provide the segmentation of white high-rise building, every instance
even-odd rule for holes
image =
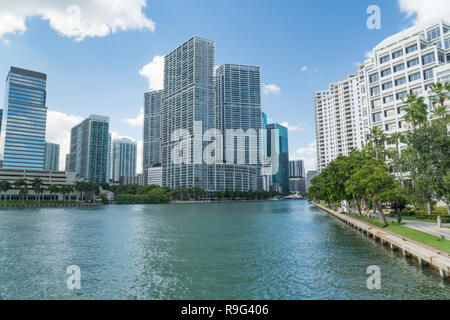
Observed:
[[[137,143],[127,138],[123,138],[121,139],[116,139],[112,141],[111,166],[111,170],[112,180],[116,182],[123,176],[136,176],[136,169],[137,147]]]
[[[323,170],[328,164],[339,156],[346,156],[354,149],[361,148],[364,141],[364,135],[363,133],[365,122],[368,126],[368,114],[361,112],[361,98],[359,83],[359,77],[356,75],[350,75],[343,80],[329,85],[328,90],[315,93],[315,105],[316,139],[318,163],[318,169]]]
[[[405,105],[402,100],[407,98],[410,93],[427,98],[430,85],[437,81],[448,81],[450,72],[448,66],[450,62],[450,24],[441,19],[433,19],[424,24],[415,26],[394,35],[384,40],[372,50],[370,57],[359,66],[358,74],[349,76],[344,80],[330,85],[326,91],[316,92],[314,98],[318,167],[320,172],[332,161],[340,155],[348,155],[352,149],[360,149],[367,142],[370,129],[376,127],[381,127],[388,138],[394,132],[407,130],[408,127],[403,119]],[[429,100],[425,99],[429,106],[430,116],[432,106]],[[392,140],[387,139],[387,146],[391,147]]]
[[[370,128],[379,127],[383,129],[387,137],[395,132],[408,130],[408,127],[403,119],[405,105],[402,100],[407,98],[410,93],[427,98],[430,85],[435,82],[435,73],[438,67],[450,63],[450,25],[442,19],[436,19],[423,24],[417,25],[401,32],[386,39],[374,48],[369,59],[360,66],[360,74],[362,74],[368,103],[364,108],[370,113]],[[429,115],[432,109],[430,101],[426,99],[429,106]]]

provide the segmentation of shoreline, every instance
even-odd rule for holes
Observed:
[[[321,205],[311,201],[310,203],[320,209],[330,214],[341,221],[374,239],[383,246],[389,246],[392,251],[398,250],[402,253],[404,257],[408,257],[416,259],[420,267],[428,266],[437,271],[443,280],[450,280],[450,254],[441,251],[437,249],[379,227],[359,219],[347,215],[341,214],[335,211],[322,206]]]

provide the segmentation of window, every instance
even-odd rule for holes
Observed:
[[[433,69],[430,69],[426,70],[422,73],[424,73],[424,80],[427,80],[433,78],[434,74],[433,76]]]
[[[418,87],[420,88],[416,88],[410,89],[410,94],[418,95],[422,93],[422,88]]]
[[[372,103],[372,109],[379,107],[382,105],[381,100],[382,99],[376,99],[378,100],[373,100]]]
[[[439,37],[440,37],[440,28],[438,28],[440,27],[436,28],[427,32],[427,37],[429,41],[433,40]]]
[[[371,88],[371,96],[374,96],[379,94],[380,93],[380,89],[378,86],[376,87]]]
[[[373,116],[373,122],[377,122],[381,121],[381,112],[377,112],[379,113],[375,113],[371,116]]]
[[[415,73],[411,75],[409,75],[409,82],[415,81],[419,79],[420,79],[420,72],[416,72],[418,73]]]
[[[417,44],[415,44],[406,48],[406,53],[408,54],[413,52],[417,50],[418,48]]]
[[[413,59],[407,62],[408,69],[409,68],[410,68],[414,66],[419,64],[419,58],[415,58],[417,59]]]
[[[392,58],[395,59],[402,56],[403,54],[403,50],[399,50],[394,52],[393,51]]]
[[[444,38],[444,43],[445,49],[449,49],[450,47],[450,37],[445,39]]]
[[[385,90],[392,88],[392,82],[389,82],[382,84],[382,89]]]
[[[389,67],[388,69],[382,70],[381,73],[381,77],[383,77],[387,76],[391,74],[391,70]]]
[[[435,61],[435,57],[434,53],[429,53],[431,54],[428,54],[422,57],[423,66],[424,65],[426,65],[431,63]]]
[[[438,53],[438,58],[439,62],[445,63],[445,57],[443,53],[439,52]]]
[[[383,100],[384,103],[389,103],[393,101],[394,99],[393,100],[393,95],[389,95],[391,96],[384,97]]]
[[[389,117],[395,115],[395,109],[392,109],[384,111],[384,115],[385,117]]]
[[[381,58],[380,59],[380,63],[382,64],[388,62],[390,60],[390,56],[388,55],[385,56]]]
[[[406,83],[406,78],[404,77],[400,78],[395,80],[395,86],[398,86]]]
[[[398,72],[402,70],[404,70],[404,64],[402,63],[403,64],[399,64],[395,66],[394,67],[394,73]]]
[[[401,92],[396,94],[396,98],[397,100],[406,99],[407,97],[407,92],[405,91]]]
[[[371,83],[378,81],[379,79],[378,73],[374,74],[373,74],[369,76],[370,82]]]
[[[397,108],[398,115],[399,114],[408,106],[404,105]]]
[[[393,123],[389,123],[391,124],[386,124],[385,126],[385,130],[388,131],[395,129],[395,124]]]

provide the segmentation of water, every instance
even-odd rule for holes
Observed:
[[[426,268],[421,270],[415,262],[390,251],[304,201],[280,201],[276,202],[255,202],[220,204],[107,206],[99,208],[0,210],[0,298],[5,299],[267,299],[449,299],[450,285],[442,281],[436,273]],[[368,290],[366,268],[371,265],[378,265],[381,269],[381,290]],[[81,290],[68,290],[66,268],[75,264],[81,268]]]

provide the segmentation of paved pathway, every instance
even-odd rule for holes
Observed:
[[[407,227],[414,229],[431,234],[437,236],[444,237],[449,240],[450,240],[450,229],[448,228],[438,228],[437,224],[438,223],[417,221],[404,220],[401,222],[404,222]],[[444,224],[442,225],[447,227],[450,225],[448,224]]]

